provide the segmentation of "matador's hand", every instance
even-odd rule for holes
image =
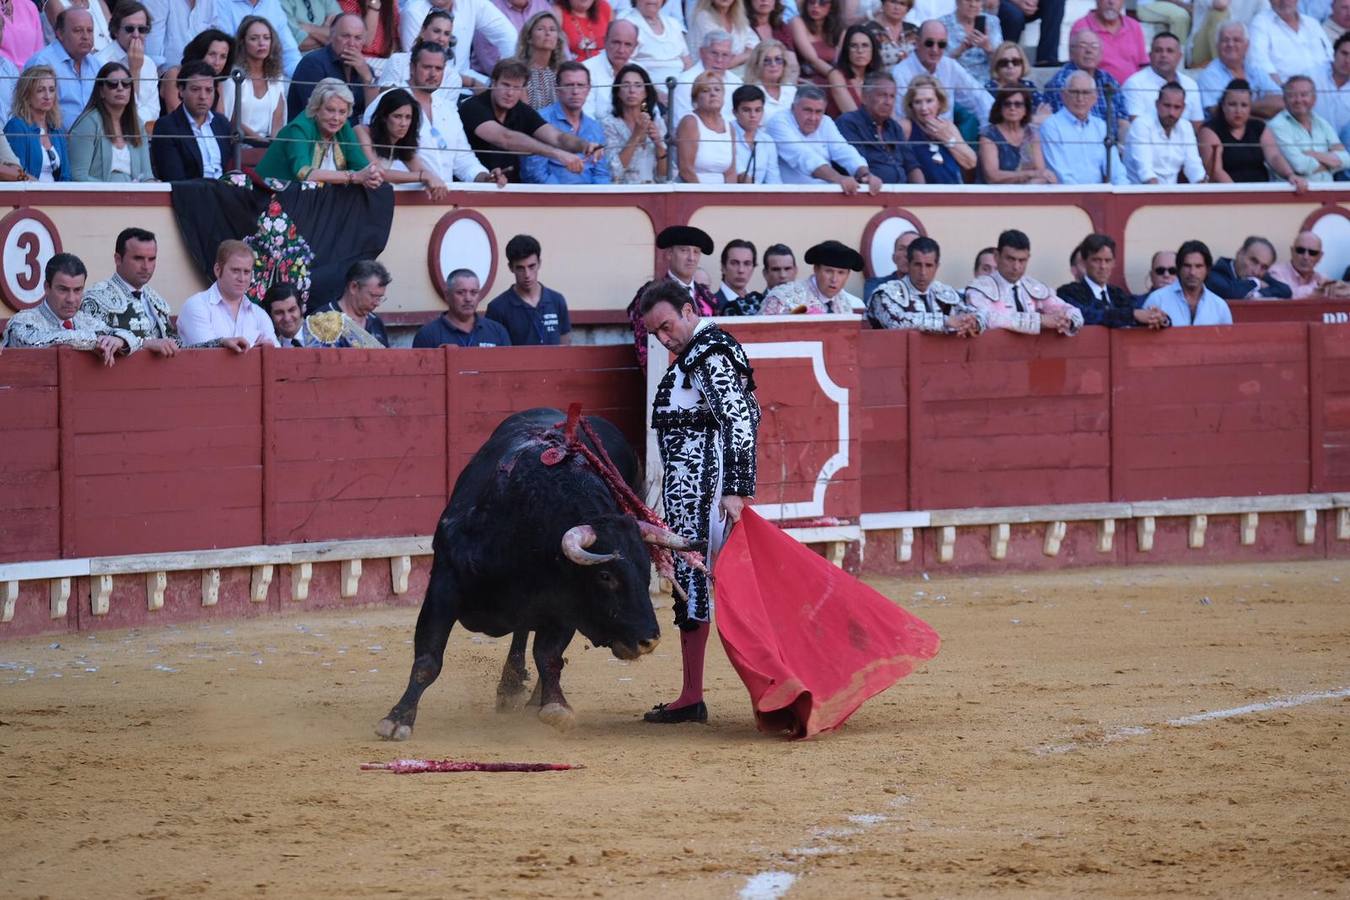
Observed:
[[[733,523],[739,523],[742,511],[746,502],[746,498],[735,495],[724,495],[721,499],[720,504],[721,508]]]

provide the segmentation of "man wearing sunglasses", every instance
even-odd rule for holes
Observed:
[[[1294,240],[1289,261],[1272,266],[1269,274],[1290,287],[1293,299],[1303,299],[1313,297],[1329,297],[1340,299],[1350,296],[1350,284],[1334,281],[1316,270],[1316,266],[1322,261],[1323,245],[1319,236],[1311,231],[1301,231]]]
[[[947,28],[938,20],[928,20],[920,27],[916,51],[908,56],[892,69],[898,95],[903,95],[911,80],[920,75],[929,75],[935,77],[952,98],[952,103],[941,118],[953,121],[955,108],[960,107],[977,118],[980,123],[987,123],[994,99],[975,78],[956,60],[946,55],[949,44]]]
[[[105,49],[102,55],[104,62],[119,62],[126,65],[134,83],[137,115],[142,122],[151,123],[159,118],[161,110],[159,91],[159,70],[154,61],[147,52],[147,41],[152,29],[152,19],[148,9],[137,0],[124,0],[115,6],[109,25],[114,42]]]

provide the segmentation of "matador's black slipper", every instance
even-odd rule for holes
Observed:
[[[665,704],[659,704],[644,714],[643,718],[645,722],[661,724],[671,724],[691,722],[706,723],[708,715],[705,702],[700,702],[675,709],[671,709]]]

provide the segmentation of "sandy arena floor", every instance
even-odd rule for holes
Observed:
[[[743,690],[718,647],[710,654],[710,726],[655,727],[637,721],[641,710],[676,693],[680,664],[673,632],[654,656],[630,665],[575,642],[564,681],[580,725],[562,737],[523,713],[493,713],[495,683],[507,643],[455,631],[447,673],[426,695],[414,740],[398,746],[377,742],[371,729],[400,693],[407,675],[415,610],[365,610],[241,623],[0,643],[0,893],[12,897],[380,897],[389,896],[664,897],[1101,896],[1270,897],[1350,895],[1350,563],[1143,569],[877,583],[940,630],[945,648],[927,667],[863,707],[840,733],[793,745],[755,733]],[[358,763],[400,756],[576,762],[587,768],[566,773],[401,775],[359,772]],[[1231,716],[1169,721],[1283,698],[1293,705]]]

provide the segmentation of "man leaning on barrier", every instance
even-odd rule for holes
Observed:
[[[965,302],[957,290],[935,279],[940,263],[940,245],[929,237],[914,237],[906,247],[906,274],[898,279],[884,281],[867,300],[867,319],[874,328],[908,330],[973,337],[981,333],[987,326],[983,314]]]
[[[131,353],[140,348],[140,339],[130,331],[112,328],[99,319],[80,310],[88,270],[79,258],[69,253],[57,253],[49,259],[45,267],[43,300],[37,306],[18,312],[10,319],[0,346],[15,348],[43,348],[64,346],[92,352],[99,356],[106,366],[112,366],[117,356]]]

